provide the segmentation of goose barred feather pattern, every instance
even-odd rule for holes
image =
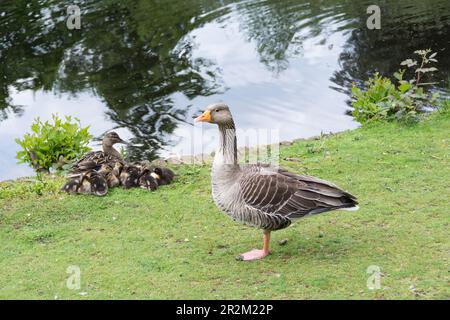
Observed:
[[[305,175],[294,174],[280,168],[260,164],[258,165],[241,165],[233,178],[229,180],[223,179],[221,172],[213,171],[213,197],[218,207],[230,215],[233,219],[252,226],[267,230],[274,231],[288,227],[293,220],[307,216],[333,210],[356,207],[357,203],[355,197],[326,181]],[[229,172],[222,167],[222,171]]]
[[[283,217],[291,219],[300,218],[304,216],[343,208],[354,207],[356,204],[356,198],[348,193],[339,189],[334,185],[326,181],[309,176],[294,174],[280,168],[276,168],[265,165],[243,166],[242,177],[240,181],[240,186],[244,201],[246,205],[262,211],[269,215],[279,215]]]
[[[287,227],[296,219],[311,215],[333,210],[349,208],[355,208],[357,204],[356,197],[340,189],[330,182],[306,175],[295,174],[284,169],[266,164],[244,165],[237,164],[237,156],[235,126],[227,105],[216,104],[207,109],[206,116],[213,114],[217,118],[210,121],[218,124],[220,132],[220,142],[216,153],[212,170],[212,190],[213,198],[217,206],[234,219],[243,223],[269,231],[279,230]]]

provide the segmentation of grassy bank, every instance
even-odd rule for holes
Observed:
[[[322,298],[373,298],[380,299],[403,298],[450,298],[448,283],[448,270],[450,186],[449,154],[450,140],[450,117],[448,112],[437,112],[428,119],[414,126],[404,126],[393,123],[378,124],[324,138],[320,141],[300,141],[280,149],[282,158],[300,158],[300,161],[281,161],[284,167],[333,181],[359,198],[361,210],[354,212],[333,212],[302,220],[287,229],[272,233],[272,255],[261,261],[243,262],[233,259],[240,253],[261,245],[261,232],[235,223],[217,210],[210,197],[209,168],[205,166],[182,166],[175,168],[179,175],[176,183],[152,193],[139,189],[130,190],[114,189],[104,198],[89,196],[69,196],[55,192],[63,181],[58,179],[36,184],[28,182],[0,183],[0,298],[88,299],[121,298],[137,299],[176,298],[257,298],[317,299]],[[67,289],[68,266],[78,266],[81,271],[81,290]],[[381,271],[381,289],[369,291],[367,267],[377,265]],[[284,239],[289,239],[284,246],[277,243]]]

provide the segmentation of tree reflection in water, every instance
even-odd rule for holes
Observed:
[[[193,59],[191,55],[192,45],[186,35],[192,30],[200,26],[216,15],[199,18],[203,14],[211,11],[219,5],[214,1],[72,1],[82,9],[82,29],[69,31],[65,24],[65,5],[56,1],[7,1],[0,4],[0,11],[5,13],[0,31],[1,46],[0,53],[2,63],[0,67],[0,122],[11,113],[20,115],[24,107],[11,105],[10,95],[12,88],[19,91],[28,89],[52,91],[74,95],[84,91],[91,91],[102,99],[108,107],[107,114],[117,127],[127,127],[133,135],[129,152],[131,158],[154,158],[158,149],[166,143],[168,135],[173,132],[178,121],[184,121],[189,106],[175,109],[171,95],[181,93],[190,98],[200,95],[211,95],[219,90],[216,79],[219,73],[211,62],[204,59]]]
[[[158,0],[114,1],[110,0],[70,1],[82,10],[82,29],[69,31],[66,26],[66,2],[53,0],[3,0],[0,5],[0,122],[11,115],[20,116],[25,107],[11,104],[11,91],[36,90],[52,91],[76,96],[83,92],[91,92],[103,100],[108,109],[107,116],[119,127],[126,127],[133,135],[129,152],[131,158],[154,158],[159,149],[165,145],[179,122],[185,121],[190,105],[175,105],[174,94],[181,94],[190,99],[214,94],[224,90],[220,80],[220,71],[212,61],[192,56],[195,40],[190,37],[191,31],[202,27],[205,23],[219,19],[225,20],[231,15],[237,18],[242,32],[248,40],[254,42],[261,61],[275,75],[288,69],[291,56],[303,55],[303,43],[305,39],[317,38],[320,45],[326,45],[328,36],[339,31],[347,38],[339,58],[340,70],[336,70],[331,79],[336,90],[345,91],[353,81],[362,82],[376,70],[388,75],[399,68],[399,64],[415,50],[429,47],[440,52],[437,79],[449,79],[450,61],[450,2],[446,0],[402,0],[383,3],[381,30],[368,30],[365,25],[367,17],[366,8],[371,2],[326,0],[318,1],[292,0],[241,1],[185,0]]]

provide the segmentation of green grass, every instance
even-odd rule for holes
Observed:
[[[448,112],[437,112],[426,120],[414,126],[406,126],[393,123],[376,124],[324,138],[320,141],[302,141],[281,148],[281,157],[301,158],[301,162],[282,162],[284,167],[333,181],[359,198],[361,210],[354,212],[337,211],[301,220],[292,226],[272,234],[272,254],[263,260],[251,262],[236,261],[235,257],[240,253],[261,245],[261,232],[235,223],[217,210],[210,197],[209,168],[205,166],[177,166],[178,181],[151,194],[141,189],[128,190],[114,189],[104,199],[92,196],[70,196],[55,192],[62,183],[60,178],[39,183],[25,182],[0,183],[0,298],[89,299],[205,299],[253,298],[258,299],[348,299],[450,299],[448,282],[450,183],[449,157],[450,137],[450,118]],[[369,290],[366,285],[369,274],[365,272],[370,265],[379,266],[382,273],[380,290]],[[81,269],[81,290],[67,289],[67,268],[74,265]],[[287,244],[280,246],[278,241],[288,239]]]

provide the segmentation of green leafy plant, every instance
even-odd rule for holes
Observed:
[[[72,161],[90,150],[88,146],[89,141],[92,137],[88,131],[89,127],[81,127],[79,119],[66,116],[65,121],[61,119],[56,115],[52,115],[53,123],[49,123],[49,121],[43,122],[39,118],[35,119],[31,127],[32,133],[26,133],[22,139],[16,139],[16,141],[23,149],[18,151],[16,157],[20,163],[27,163],[38,172],[48,172],[52,169],[57,170],[61,170]]]
[[[446,98],[448,99],[443,99],[440,103],[439,109],[438,109],[440,113],[449,114],[450,112],[450,99]]]
[[[33,183],[30,184],[30,190],[38,195],[42,195],[46,193],[54,192],[59,190],[58,186],[60,185],[56,184],[56,190],[54,190],[55,184],[51,182],[53,181],[50,179],[46,179],[42,172],[38,172]]]
[[[318,136],[315,142],[308,143],[305,145],[306,149],[307,154],[321,153],[325,151],[326,150],[325,146],[326,136],[323,132],[321,132],[319,138]]]
[[[352,97],[353,115],[358,122],[363,123],[380,120],[398,120],[408,122],[413,122],[419,120],[419,114],[429,106],[433,106],[437,102],[438,94],[425,91],[423,87],[434,83],[422,83],[425,74],[437,71],[436,67],[427,66],[431,63],[436,62],[436,53],[431,53],[431,49],[414,51],[420,57],[419,61],[412,59],[407,59],[400,64],[409,68],[413,68],[418,67],[414,70],[415,78],[408,80],[405,79],[405,69],[401,69],[393,75],[398,82],[396,86],[389,78],[381,76],[379,73],[375,73],[374,77],[369,79],[367,83],[367,89],[363,90],[359,88],[354,84],[352,88]]]

